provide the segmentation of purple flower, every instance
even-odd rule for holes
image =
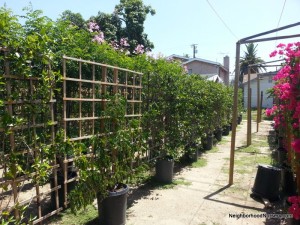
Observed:
[[[121,38],[120,40],[120,44],[123,48],[124,45],[124,47],[128,47],[129,45],[126,38]]]
[[[91,40],[98,43],[101,44],[104,42],[104,33],[103,32],[99,32],[99,34],[95,35],[93,39]]]
[[[90,21],[88,24],[88,29],[90,32],[99,31],[100,29],[99,25],[97,23]]]
[[[143,54],[144,52],[144,46],[140,44],[138,44],[135,49],[134,52],[134,53],[139,54]]]

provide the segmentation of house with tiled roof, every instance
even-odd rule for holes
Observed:
[[[226,55],[223,59],[223,65],[217,62],[212,61],[200,58],[190,58],[174,54],[166,58],[170,59],[177,60],[181,61],[182,65],[185,66],[189,74],[198,74],[203,77],[223,83],[226,85],[229,85],[229,57],[227,56]]]

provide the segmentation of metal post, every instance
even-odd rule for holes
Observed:
[[[259,122],[260,106],[260,74],[257,74],[257,116],[256,120],[257,124],[257,128],[256,132],[260,131],[259,130]]]
[[[250,65],[248,68],[248,88],[247,105],[247,146],[250,146],[251,144],[251,98],[250,81]]]
[[[252,119],[251,108],[250,110],[250,130],[249,128],[250,132],[250,146],[252,143]],[[251,95],[250,102],[250,107],[252,104],[252,88],[250,88],[250,97]]]
[[[229,185],[232,185],[233,183],[234,162],[234,160],[235,142],[236,136],[237,116],[238,111],[237,113],[238,99],[238,87],[240,70],[239,67],[240,67],[239,62],[240,64],[240,42],[237,42],[236,45],[236,58],[235,73],[234,92],[233,112],[232,121],[232,127],[231,144],[230,159],[229,178]]]
[[[260,100],[260,109],[259,118],[259,122],[262,122],[262,112],[263,98],[263,91],[261,91]]]

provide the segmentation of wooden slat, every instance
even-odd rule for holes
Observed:
[[[64,97],[63,100],[68,101],[76,101],[81,102],[79,101],[90,102],[94,102],[92,101],[99,102],[104,102],[109,100],[105,99],[101,99],[85,98],[78,98]]]
[[[20,104],[38,104],[42,103],[42,100],[13,100],[9,101],[4,101],[4,104],[6,105],[13,104],[11,105]],[[57,100],[53,99],[51,100],[46,103],[43,104],[54,103],[57,102],[55,101]]]
[[[82,80],[81,82],[82,78],[82,64],[79,60],[79,80],[80,78],[79,85],[79,97],[81,100],[82,96]],[[79,137],[83,136],[82,135],[82,120],[78,120],[79,122]],[[83,117],[82,116],[82,101],[79,101],[79,118]]]
[[[93,100],[94,100],[96,96],[95,95],[95,83],[93,83],[92,86],[92,96]],[[93,101],[92,104],[92,115],[93,119],[95,116],[95,101]],[[92,121],[92,135],[96,134],[95,133],[95,119],[94,119]],[[92,68],[92,78],[94,82],[95,80],[95,65],[93,65]]]
[[[49,189],[50,190],[44,192],[40,192],[39,195],[34,196],[27,200],[25,200],[18,203],[20,204],[18,205],[23,206],[30,203],[34,200],[38,198],[39,197],[44,197],[50,193],[57,190],[61,188],[61,185],[58,185],[54,187],[55,188]]]
[[[31,179],[29,178],[37,174],[35,173],[37,172],[32,172],[32,173],[29,174],[31,175],[26,175],[19,177],[14,180],[9,180],[1,181],[0,184],[0,188],[3,184],[4,185],[10,184],[14,182],[18,183]],[[60,165],[56,165],[52,166],[52,168],[58,168],[59,166]]]
[[[106,99],[101,99],[85,98],[76,98],[67,97],[63,98],[63,100],[68,101],[78,101],[78,102],[80,101],[93,102],[93,101],[98,102],[106,102],[110,101]],[[143,101],[139,100],[127,100],[127,102],[141,103]]]
[[[133,87],[141,89],[143,87],[140,85],[135,85],[137,86],[125,84],[119,83],[117,84],[112,82],[102,81],[97,81],[81,79],[81,80],[77,78],[73,78],[65,77],[67,78],[63,78],[63,80],[68,81],[78,82],[94,84],[107,85],[114,86],[127,87],[125,86],[129,87]]]
[[[110,117],[84,117],[80,118],[64,118],[64,121],[79,121],[92,120],[103,119],[108,118]]]
[[[62,206],[61,208],[57,208],[59,209],[53,211],[38,219],[33,222],[33,224],[35,224],[39,223],[48,218],[56,214],[57,214],[63,210]]]
[[[66,85],[66,80],[65,80],[67,75],[66,74],[66,60],[67,59],[63,58],[63,117],[66,118],[67,116],[67,111],[66,92],[67,94]],[[64,140],[68,139],[67,138],[67,125],[66,121],[63,122],[64,130]]]
[[[23,130],[31,128],[38,128],[42,127],[53,126],[51,125],[40,123],[38,124],[29,124],[18,126],[13,126],[7,129],[3,128],[0,128],[0,132],[6,131],[8,130],[10,131]],[[53,125],[57,125],[57,122],[53,122]]]
[[[15,182],[15,177],[12,183],[11,182],[12,188],[12,189],[14,204],[17,204],[18,192],[18,188]],[[4,54],[5,57],[4,62],[4,68],[5,76],[10,76],[10,72],[9,63],[7,59],[7,51],[5,51]],[[11,152],[14,152],[15,150],[15,141],[14,132],[10,132],[9,137]],[[6,83],[6,87],[8,96],[11,96],[11,85],[10,80],[7,80]],[[12,105],[8,105],[7,108],[8,113],[12,118],[13,116],[13,112]],[[14,211],[15,218],[18,219],[20,218],[20,214],[18,209],[16,208]],[[17,171],[15,165],[12,165],[12,170]]]
[[[79,62],[91,64],[100,66],[108,68],[116,69],[124,71],[127,71],[133,73],[142,75],[143,73],[138,72],[130,70],[123,68],[113,66],[105,64],[100,63],[87,60],[80,59],[66,56],[63,56],[63,59],[66,59]]]
[[[21,76],[15,75],[5,74],[1,77],[6,78],[20,80],[41,80],[41,78],[33,77],[27,77],[23,76],[19,75]]]

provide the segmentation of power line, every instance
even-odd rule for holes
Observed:
[[[214,8],[209,1],[210,0],[206,0],[209,5],[214,12],[221,21],[223,24],[233,36],[237,39],[239,39],[229,27],[224,21],[222,18]]]
[[[278,28],[282,17],[285,6],[286,2],[286,0],[285,0],[283,5],[281,13],[277,24],[277,28]]]
[[[285,0],[283,5],[279,19],[277,25],[277,29],[279,27],[280,21],[281,21],[284,9],[285,8],[286,0]],[[277,40],[275,40],[275,47],[277,44]],[[276,38],[278,35],[278,30],[276,33]]]

